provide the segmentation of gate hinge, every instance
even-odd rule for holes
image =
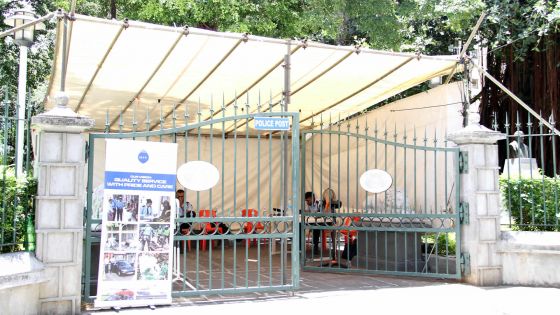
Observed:
[[[87,163],[89,158],[89,143],[87,140],[84,147],[85,149],[84,155],[85,163]]]
[[[458,160],[459,166],[459,172],[460,174],[464,174],[468,173],[468,152],[464,151],[459,151],[459,162]]]
[[[461,253],[460,256],[460,262],[461,274],[464,275],[469,275],[470,273],[470,254],[468,253]]]
[[[460,223],[463,224],[469,224],[469,204],[466,202],[459,202],[459,215]]]

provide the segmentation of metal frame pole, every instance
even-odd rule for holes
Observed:
[[[283,193],[283,208],[286,214],[288,209],[288,195],[289,191],[288,186],[288,159],[289,155],[288,150],[288,132],[283,132],[284,134],[283,140],[284,154],[282,163],[283,165],[283,186],[284,184]],[[287,48],[287,52],[284,58],[284,106],[283,111],[287,113],[290,100],[290,62],[291,48],[290,41],[288,41]],[[285,263],[287,260],[287,240],[281,239],[283,240],[282,249],[282,259]],[[292,226],[292,232],[294,233],[294,237],[292,241],[292,256],[297,255],[293,251],[297,246],[294,241],[295,241],[296,226]],[[292,215],[296,217],[295,205],[292,203]],[[286,278],[282,276],[283,280],[283,285],[285,285]],[[294,271],[292,268],[292,276],[294,275]],[[285,269],[286,264],[282,264]]]
[[[18,89],[17,122],[17,127],[16,132],[17,136],[16,141],[16,162],[15,160],[16,168],[16,176],[19,177],[23,176],[23,151],[24,145],[26,100],[27,67],[27,63],[28,47],[23,45],[19,47],[20,51],[19,58]]]

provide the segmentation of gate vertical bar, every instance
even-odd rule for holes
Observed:
[[[93,181],[94,157],[95,139],[92,133],[89,136],[88,154],[89,158],[88,163],[87,195],[86,219],[85,222],[85,236],[86,240],[85,244],[86,250],[85,249],[84,272],[84,301],[90,301],[91,271],[91,231],[92,209]]]
[[[299,289],[299,271],[300,267],[299,262],[298,247],[298,228],[296,228],[299,224],[299,217],[296,211],[295,205],[299,204],[298,201],[299,187],[298,183],[299,169],[299,113],[296,113],[292,118],[292,196],[293,218],[293,229],[292,256],[291,254],[292,262],[292,280],[293,290]]]

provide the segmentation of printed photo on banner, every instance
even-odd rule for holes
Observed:
[[[166,288],[161,286],[161,284],[154,284],[156,285],[148,286],[139,288],[136,292],[136,298],[139,300],[154,300],[165,299],[167,295],[167,290]]]
[[[137,254],[133,253],[105,253],[103,263],[104,263],[103,274],[103,280],[108,281],[130,281],[135,279],[135,267],[137,264]]]
[[[139,195],[110,194],[108,197],[108,203],[106,204],[107,210],[107,221],[126,222],[138,222],[138,207]]]
[[[127,224],[112,222],[110,222],[105,225],[105,230],[107,231],[104,246],[104,251],[131,251],[139,249],[138,234],[138,224]]]
[[[167,280],[169,272],[169,253],[141,253],[138,257],[138,265],[137,274],[138,280]]]
[[[140,205],[139,209],[140,217],[140,221],[145,222],[169,222],[171,218],[171,213],[172,209],[171,205],[171,199],[169,195],[153,194],[146,194],[140,196]]]
[[[170,244],[170,226],[167,224],[140,224],[139,229],[139,251],[168,251]]]
[[[124,284],[116,282],[108,282],[105,290],[98,299],[101,301],[130,301],[136,299],[136,289],[129,284]]]

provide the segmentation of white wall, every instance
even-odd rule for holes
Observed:
[[[548,232],[502,231],[498,250],[502,257],[503,271],[503,283],[509,285],[544,286],[560,286],[560,272],[558,272],[558,266],[560,266],[560,232]]]

